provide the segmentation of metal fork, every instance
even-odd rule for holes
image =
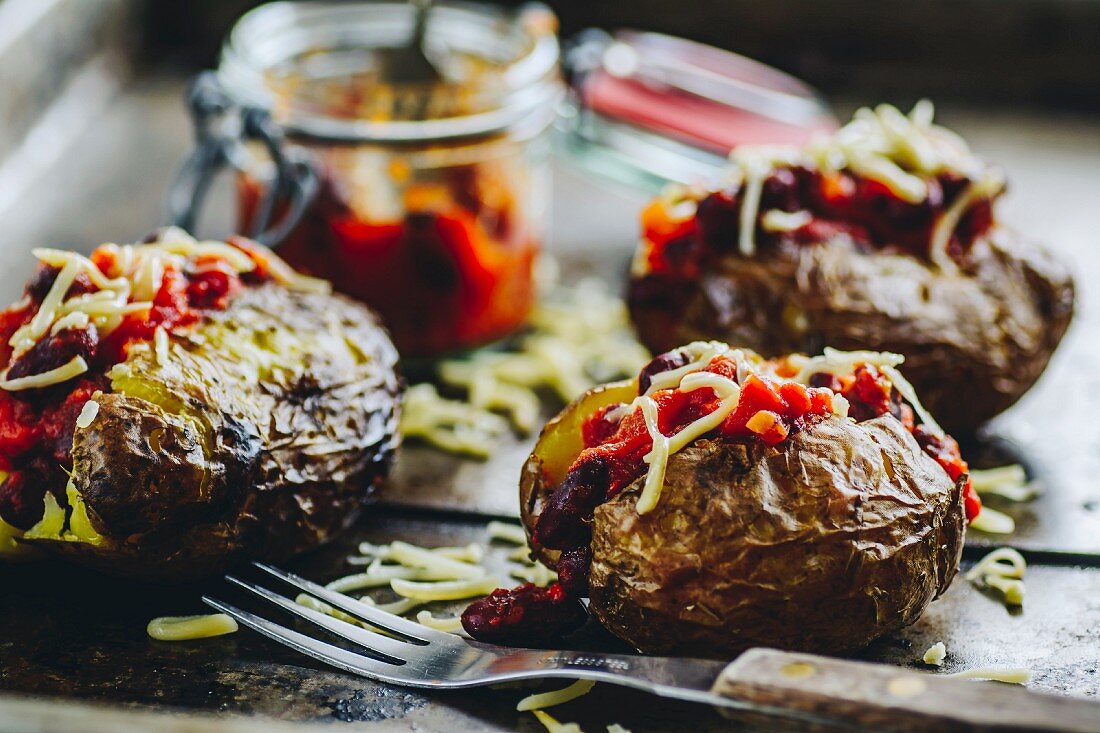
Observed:
[[[372,653],[367,656],[318,640],[206,595],[202,601],[236,619],[241,624],[312,657],[355,674],[398,685],[440,689],[473,687],[520,679],[554,677],[593,679],[643,689],[663,696],[701,702],[716,702],[709,689],[726,664],[719,662],[653,657],[509,648],[476,642],[454,634],[437,631],[374,607],[270,565],[255,563],[256,567],[294,587],[368,623],[392,636],[386,636],[332,617],[258,585],[228,575],[226,580]]]
[[[356,653],[291,629],[213,597],[203,596],[203,602],[275,641],[345,671],[395,685],[439,689],[465,688],[532,678],[590,679],[643,690],[660,696],[742,710],[811,720],[916,730],[935,724],[961,731],[1097,731],[1100,720],[1100,704],[1041,694],[990,683],[964,682],[889,666],[753,648],[731,663],[696,659],[510,648],[482,643],[425,627],[266,564],[254,563],[258,569],[380,630],[376,632],[324,614],[259,585],[228,575],[226,580],[287,611],[363,648],[365,653]]]

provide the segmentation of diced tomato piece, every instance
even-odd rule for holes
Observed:
[[[694,234],[696,227],[696,218],[692,216],[677,219],[670,216],[665,200],[656,199],[644,209],[641,216],[643,233],[646,239],[658,247],[672,240],[683,238]]]
[[[586,448],[597,446],[609,441],[619,428],[620,422],[614,422],[607,419],[607,414],[611,411],[622,407],[621,403],[604,407],[585,420],[582,426],[582,439]]]
[[[966,516],[968,522],[972,522],[980,513],[982,509],[982,503],[980,497],[972,485],[971,481],[968,480],[963,492],[964,508]]]
[[[800,384],[792,382],[787,382],[780,385],[779,392],[787,407],[785,415],[790,418],[795,419],[804,415],[812,409],[813,403],[807,388]]]

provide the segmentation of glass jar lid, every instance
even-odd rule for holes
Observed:
[[[809,85],[776,69],[728,51],[664,34],[624,30],[608,33],[594,28],[575,37],[565,59],[572,76],[572,103],[560,125],[564,132],[564,149],[571,160],[606,177],[648,190],[657,190],[669,181],[690,184],[721,177],[727,169],[727,156],[736,145],[804,144],[816,133],[833,131],[838,123],[821,97]]]
[[[287,132],[328,140],[352,142],[420,142],[496,134],[520,124],[549,124],[565,91],[560,78],[556,18],[544,5],[527,5],[515,12],[480,4],[434,4],[427,19],[423,51],[443,78],[439,84],[415,86],[390,83],[385,77],[385,51],[407,45],[416,31],[417,10],[413,4],[402,2],[275,2],[258,7],[238,20],[223,47],[217,79],[238,105],[266,109]],[[410,107],[400,102],[411,94],[421,97],[415,117],[402,112]]]

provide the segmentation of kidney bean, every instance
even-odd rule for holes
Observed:
[[[639,394],[644,394],[652,384],[652,379],[655,375],[681,367],[690,362],[689,354],[679,350],[675,350],[661,354],[654,358],[641,370],[639,378]]]
[[[536,542],[546,548],[566,550],[587,545],[591,537],[590,523],[592,514],[596,507],[605,500],[610,480],[610,468],[606,459],[594,457],[569,472],[564,480],[551,495],[538,520],[534,534]]]
[[[537,646],[557,639],[579,628],[586,620],[587,614],[583,606],[576,597],[570,596],[557,582],[543,589],[529,583],[514,589],[498,589],[488,596],[470,604],[461,617],[463,628],[476,640],[513,646]]]
[[[17,358],[8,369],[7,379],[13,379],[42,373],[60,367],[78,356],[83,357],[90,364],[95,355],[99,340],[95,325],[89,324],[85,329],[65,329],[40,340],[28,351]]]

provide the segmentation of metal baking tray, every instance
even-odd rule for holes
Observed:
[[[1064,346],[1037,388],[993,426],[973,457],[989,464],[1021,460],[1046,489],[1041,499],[1004,508],[1018,518],[1019,532],[1006,539],[972,536],[966,561],[977,559],[988,545],[1005,543],[1023,549],[1031,561],[1024,608],[1015,613],[959,578],[918,624],[875,644],[861,656],[911,667],[931,643],[944,641],[949,652],[947,670],[994,664],[1031,667],[1036,689],[1095,696],[1100,682],[1100,419],[1100,343],[1093,337],[1100,324],[1100,294],[1085,273],[1100,271],[1100,250],[1090,240],[1100,228],[1088,184],[1100,166],[1100,123],[1020,113],[991,120],[980,111],[946,109],[941,116],[968,136],[976,149],[1005,164],[1014,187],[1004,209],[1022,230],[1042,236],[1072,261],[1079,276],[1081,310]],[[344,722],[349,730],[540,731],[533,717],[513,711],[522,690],[486,690],[430,695],[383,686],[321,666],[246,631],[224,638],[176,644],[151,642],[144,630],[152,616],[203,612],[198,596],[215,584],[170,588],[133,585],[50,563],[0,568],[0,730],[11,696],[42,696],[60,701],[53,709],[80,712],[79,702],[108,703],[112,717],[119,706],[230,714],[254,721]],[[144,79],[114,101],[109,112],[4,212],[5,242],[0,254],[0,297],[15,298],[28,268],[30,247],[48,244],[88,250],[105,237],[127,242],[143,236],[161,217],[161,193],[190,140],[182,105],[182,79]],[[427,545],[457,543],[480,537],[486,517],[515,515],[517,473],[531,441],[513,440],[486,463],[461,461],[420,446],[408,445],[380,506],[338,544],[305,557],[293,568],[314,579],[327,580],[349,571],[343,560],[356,541],[405,539]],[[632,246],[640,200],[560,169],[556,189],[553,252],[569,275],[594,274],[619,282]],[[637,733],[679,730],[729,730],[730,724],[709,710],[600,685],[595,693],[560,708],[560,719],[580,722],[590,732],[616,721]],[[219,232],[229,228],[231,193],[213,194],[217,203],[204,226]],[[593,628],[577,643],[602,647],[616,643]],[[750,722],[743,730],[776,730],[776,722]],[[42,723],[38,729],[69,730],[62,725]]]

